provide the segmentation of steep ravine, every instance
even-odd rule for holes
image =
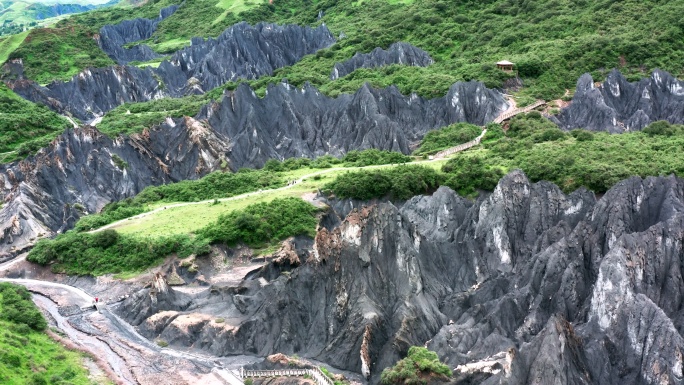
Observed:
[[[0,165],[0,195],[4,204],[0,210],[0,253],[15,254],[38,238],[71,228],[80,215],[99,211],[106,203],[135,195],[147,186],[200,177],[225,165],[234,171],[242,167],[260,167],[267,159],[304,156],[311,157],[326,154],[340,155],[354,149],[377,148],[408,153],[413,145],[429,130],[457,122],[465,121],[481,125],[494,119],[507,105],[501,94],[477,82],[455,83],[446,96],[429,100],[413,95],[404,97],[393,87],[377,90],[364,85],[356,94],[329,98],[312,87],[297,89],[284,84],[271,87],[266,97],[260,100],[248,86],[242,85],[236,91],[226,93],[222,101],[208,105],[194,118],[169,119],[162,125],[128,137],[109,138],[92,127],[69,130],[36,155],[18,163]]]
[[[427,345],[455,370],[455,384],[682,384],[683,321],[681,294],[684,290],[681,270],[684,240],[684,180],[673,177],[631,178],[619,183],[597,202],[593,194],[582,189],[567,196],[549,182],[532,183],[518,170],[503,178],[494,192],[472,203],[444,187],[431,196],[417,196],[399,207],[387,202],[367,206],[346,202],[334,203],[313,244],[298,239],[294,248],[282,249],[280,258],[239,282],[191,292],[172,289],[163,294],[146,289],[124,301],[118,311],[148,337],[158,337],[179,346],[191,346],[221,355],[246,353],[260,355],[279,352],[308,357],[367,375],[376,383],[383,368],[393,364],[412,345]],[[220,316],[226,320],[221,325],[209,321]]]

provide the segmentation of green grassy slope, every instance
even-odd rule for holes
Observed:
[[[82,385],[91,384],[87,372],[81,363],[82,358],[78,353],[70,352],[49,338],[43,331],[46,325],[42,315],[31,301],[29,292],[22,287],[5,283],[0,283],[0,384],[65,384]]]
[[[443,95],[451,84],[459,80],[481,80],[491,87],[499,87],[510,76],[496,69],[494,63],[502,58],[514,61],[526,87],[518,96],[523,99],[541,98],[548,100],[562,96],[583,72],[591,72],[597,80],[615,66],[632,79],[647,75],[654,68],[661,68],[680,76],[684,75],[684,20],[678,16],[684,12],[684,2],[635,1],[615,2],[605,0],[583,1],[522,1],[496,0],[487,2],[423,0],[403,4],[384,0],[367,0],[362,3],[331,0],[281,0],[272,5],[234,0],[187,0],[178,12],[161,23],[157,32],[148,43],[162,51],[172,50],[184,45],[191,36],[215,36],[231,23],[241,20],[315,25],[323,21],[336,35],[342,32],[347,36],[329,49],[306,57],[294,66],[277,70],[273,76],[249,82],[262,96],[268,84],[287,78],[290,84],[300,86],[309,81],[327,95],[354,92],[366,81],[379,88],[394,84],[404,93],[416,92],[428,98]],[[375,69],[361,69],[341,79],[330,81],[329,75],[335,63],[346,60],[358,52],[368,52],[377,46],[386,47],[399,40],[410,42],[428,51],[437,62],[428,68],[393,66]],[[128,114],[120,107],[104,119],[103,129],[112,132],[134,132],[161,122],[167,116],[192,115],[203,102],[220,96],[220,88],[208,95],[169,102],[149,102]],[[60,65],[60,52],[77,52],[67,49],[43,52],[38,44],[24,43],[15,56],[24,57],[29,76],[44,82],[54,77],[65,78],[86,65],[102,65],[109,60],[101,55],[92,39],[81,39],[82,44],[70,44],[80,47],[82,55],[97,58],[85,62]],[[114,8],[76,15],[60,23],[61,28],[87,28],[92,32],[102,25],[134,17],[154,17],[160,8],[171,4],[174,0],[160,0],[134,8]],[[59,48],[74,38],[58,39],[57,29],[40,38]],[[322,21],[317,21],[318,10],[326,10]],[[234,11],[244,9],[243,4],[252,7],[236,15]],[[234,89],[238,84],[230,83],[221,88]],[[607,24],[602,21],[609,18],[615,22]]]
[[[0,63],[4,63],[9,57],[11,53],[17,49],[29,34],[29,30],[21,33],[9,36],[5,38],[0,41]]]
[[[104,52],[100,50],[94,38],[94,34],[86,28],[77,26],[70,28],[41,28],[31,30],[20,46],[9,55],[10,59],[23,58],[25,66],[25,76],[40,83],[44,84],[57,79],[66,80],[85,68],[90,67],[103,67],[115,64]]]
[[[8,162],[28,155],[47,145],[56,136],[70,126],[67,120],[43,106],[24,100],[9,89],[4,84],[0,83],[0,162]]]
[[[570,0],[493,0],[482,2],[463,0],[419,0],[412,2],[373,0],[354,2],[338,0],[282,0],[269,4],[254,0],[186,0],[178,12],[161,23],[158,30],[148,43],[162,51],[178,48],[193,36],[215,36],[234,22],[244,20],[253,23],[261,21],[315,25],[323,21],[336,35],[343,32],[347,37],[330,50],[309,58],[294,66],[279,71],[274,77],[257,82],[258,87],[286,76],[296,86],[308,80],[330,94],[355,90],[366,80],[379,87],[396,83],[404,93],[415,91],[425,95],[441,95],[453,81],[479,79],[491,86],[500,86],[507,76],[493,67],[496,61],[506,59],[516,62],[519,73],[529,87],[527,91],[532,96],[547,99],[559,97],[585,72],[591,72],[599,78],[610,68],[617,67],[632,77],[641,76],[658,67],[680,76],[684,73],[684,3],[656,1]],[[358,71],[340,80],[330,81],[328,77],[334,63],[349,58],[356,52],[368,52],[377,46],[384,47],[401,40],[412,43],[428,51],[437,61],[431,68],[396,67]],[[93,33],[104,24],[134,17],[151,17],[172,0],[161,0],[122,12],[123,8],[102,10],[75,16],[59,24],[63,27],[80,26]],[[71,67],[42,73],[41,79],[65,76]],[[316,18],[321,10],[326,14],[320,22]],[[31,50],[24,50],[23,55],[30,56]],[[37,55],[26,64],[31,67]]]

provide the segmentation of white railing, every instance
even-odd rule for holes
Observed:
[[[457,152],[463,151],[479,144],[486,133],[486,129],[483,129],[482,133],[476,138],[470,141],[441,151],[435,154],[433,158],[442,158],[448,156]]]
[[[499,124],[519,114],[529,112],[534,109],[547,103],[543,100],[538,100],[532,104],[522,108],[518,108],[504,113],[498,116],[493,122]]]
[[[302,377],[308,375],[319,385],[334,385],[334,381],[322,372],[319,368],[309,369],[292,369],[270,370],[246,370],[242,368],[235,373],[243,382],[245,378],[281,377]]]

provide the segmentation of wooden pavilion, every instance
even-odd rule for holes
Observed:
[[[513,71],[513,68],[515,64],[511,62],[506,60],[503,60],[496,63],[497,67],[502,70],[509,73]]]

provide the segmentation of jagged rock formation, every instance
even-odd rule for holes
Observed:
[[[242,85],[234,92],[226,95],[221,102],[207,106],[200,113],[198,119],[205,119],[216,132],[230,141],[231,151],[230,157],[236,166],[259,166],[272,158],[283,159],[293,157],[313,157],[326,154],[341,155],[352,149],[378,148],[408,153],[427,131],[458,122],[469,122],[480,126],[492,121],[499,113],[507,108],[507,103],[498,91],[488,89],[480,82],[458,82],[451,87],[446,96],[429,100],[414,95],[404,96],[394,87],[374,89],[366,84],[353,95],[345,94],[330,99],[308,84],[301,90],[282,84],[269,87],[264,98],[258,98],[248,86]]]
[[[98,211],[108,202],[135,195],[147,186],[200,177],[226,163],[234,170],[244,167],[262,166],[268,159],[301,156],[311,157],[328,153],[339,156],[353,149],[375,148],[409,152],[412,143],[420,139],[428,130],[460,121],[483,124],[492,120],[507,106],[501,94],[477,82],[455,83],[445,97],[428,100],[415,96],[403,96],[394,87],[378,90],[365,86],[355,94],[328,98],[311,86],[300,90],[284,84],[270,87],[265,98],[259,99],[247,85],[241,85],[236,91],[227,93],[222,101],[208,105],[194,118],[167,119],[165,123],[142,133],[112,140],[92,128],[68,131],[37,155],[19,163],[0,165],[0,194],[5,204],[0,210],[0,252],[20,249],[31,243],[41,234],[46,236],[71,227],[82,213],[73,208],[76,203],[88,213]],[[125,86],[137,98],[148,97],[155,84],[136,83],[135,77],[125,77],[115,69],[103,69],[99,75],[88,75],[89,79],[109,79]],[[78,87],[72,82],[70,91],[77,102],[85,104],[85,108],[107,107],[108,95],[78,93]],[[121,170],[113,159],[115,154],[128,165]]]
[[[18,94],[29,100],[43,104],[60,113],[70,114],[84,121],[89,121],[126,102],[140,102],[168,96],[173,97],[202,93],[230,81],[242,78],[251,79],[270,74],[277,68],[294,64],[304,56],[331,45],[335,41],[327,27],[323,26],[312,28],[293,25],[281,26],[263,23],[252,26],[240,22],[226,30],[216,39],[205,40],[198,38],[192,40],[192,45],[176,52],[169,61],[163,61],[157,69],[124,66],[85,70],[66,82],[56,81],[44,87],[30,80],[9,81],[8,85]],[[21,73],[15,67],[12,73]]]
[[[187,118],[173,130],[155,130],[112,140],[91,127],[67,131],[37,155],[19,163],[0,165],[0,191],[4,204],[0,210],[0,254],[15,254],[43,236],[48,236],[71,228],[81,215],[98,211],[107,203],[135,195],[147,186],[196,178],[220,167],[226,145],[221,139],[216,137],[199,122]],[[124,168],[117,164],[117,157],[125,162]]]
[[[371,68],[385,66],[395,64],[426,67],[430,65],[434,62],[427,52],[408,43],[402,42],[391,44],[387,51],[378,47],[368,54],[357,53],[350,59],[341,63],[336,63],[329,77],[333,80],[343,77],[360,68]]]
[[[619,183],[600,200],[584,189],[567,196],[549,182],[532,183],[518,170],[503,178],[493,193],[474,202],[461,198],[447,188],[441,188],[432,196],[418,196],[399,207],[389,203],[351,208],[348,203],[336,205],[343,219],[333,209],[307,255],[300,255],[301,266],[283,265],[277,260],[260,271],[248,274],[242,282],[226,286],[215,286],[195,295],[171,289],[165,294],[142,291],[125,301],[118,311],[149,337],[159,336],[172,344],[190,346],[221,354],[265,354],[279,352],[317,359],[359,373],[368,370],[373,384],[378,381],[381,370],[401,357],[411,345],[425,345],[439,354],[455,372],[454,384],[681,384],[684,344],[681,294],[684,290],[681,267],[684,243],[684,181],[674,177],[631,178]],[[221,325],[210,321],[219,315],[227,321]]]
[[[613,70],[602,84],[596,86],[590,74],[585,74],[578,80],[576,90],[571,105],[561,111],[557,118],[552,118],[560,127],[567,130],[582,128],[594,131],[607,131],[613,133],[619,133],[636,130],[640,130],[654,121],[663,120],[679,124],[684,123],[684,82],[678,80],[668,73],[660,70],[655,70],[649,78],[644,78],[637,82],[631,83],[626,80],[619,71]]]
[[[122,65],[134,61],[148,61],[162,56],[155,52],[148,46],[143,44],[128,48],[124,48],[124,45],[150,38],[155,31],[159,22],[170,16],[178,9],[179,5],[174,4],[168,7],[161,9],[159,16],[155,19],[151,19],[139,18],[130,20],[126,20],[114,25],[106,25],[100,29],[99,34],[98,43],[101,49],[111,58],[117,63]]]
[[[44,87],[30,80],[20,80],[9,82],[8,86],[25,99],[38,103],[43,104],[58,113],[73,116],[83,121],[89,121],[124,103],[131,102],[143,102],[168,96],[170,90],[166,88],[161,80],[149,67],[143,68],[128,66],[116,66],[112,67],[88,69],[73,77],[71,81],[65,82],[54,82]]]

